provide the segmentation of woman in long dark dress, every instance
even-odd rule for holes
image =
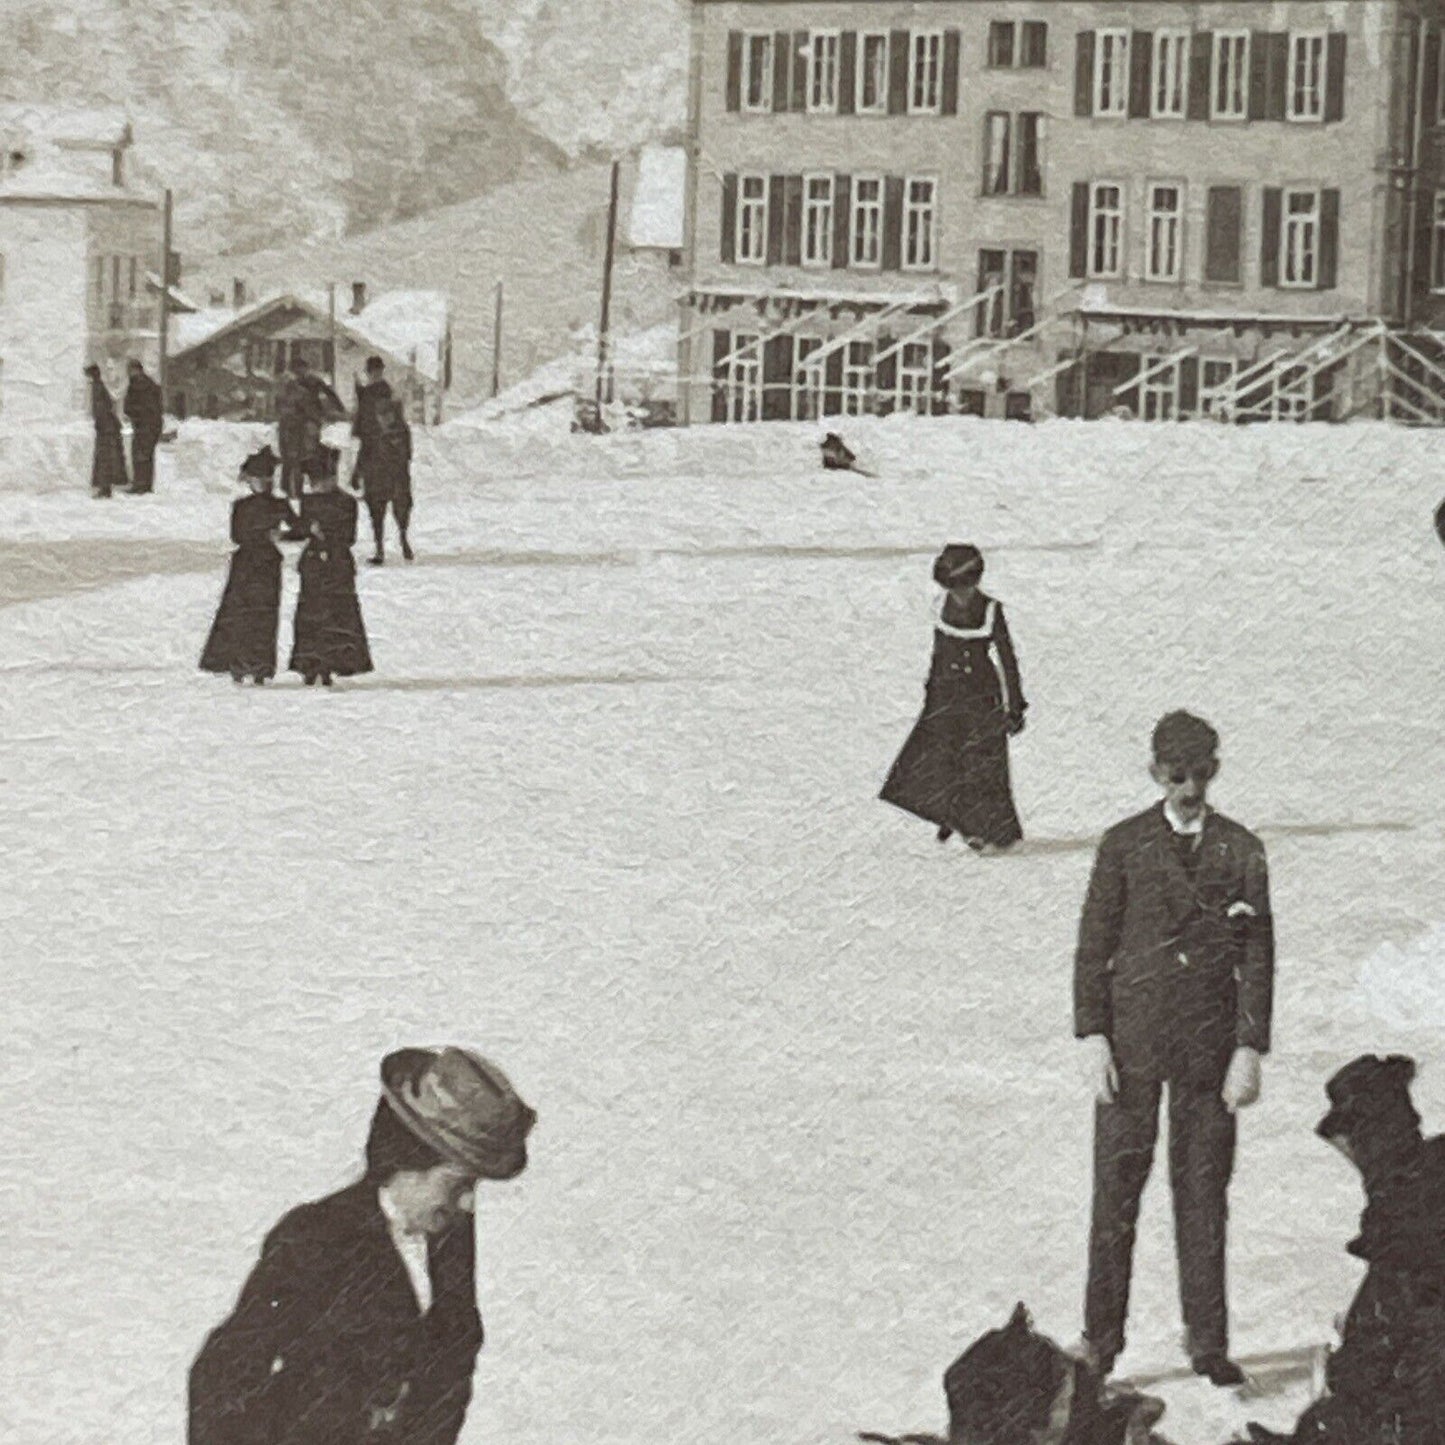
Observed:
[[[84,369],[89,382],[91,411],[95,437],[91,479],[92,495],[101,498],[109,498],[115,488],[127,488],[129,484],[121,427],[113,399],[104,382],[99,366],[92,364]]]
[[[200,668],[215,673],[228,673],[238,685],[249,675],[258,686],[274,676],[276,669],[276,642],[280,609],[282,556],[276,542],[296,519],[288,503],[271,491],[278,460],[269,446],[247,458],[239,472],[250,488],[250,494],[232,505],[231,538],[236,545],[221,602],[201,658]]]
[[[1022,694],[1017,661],[1001,605],[978,587],[985,563],[977,548],[966,544],[949,544],[935,561],[934,580],[944,589],[936,618],[931,671],[926,685],[924,710],[887,777],[881,799],[936,825],[940,843],[957,833],[977,852],[1001,851],[1023,837],[1010,788],[1007,738],[1022,731],[1027,704]]]
[[[333,448],[322,448],[317,464],[316,490],[304,496],[301,503],[301,527],[310,536],[299,563],[300,587],[289,670],[300,673],[309,687],[318,680],[330,687],[334,676],[353,676],[374,670],[356,591],[356,569],[351,550],[356,538],[358,505],[354,496],[337,488],[338,452]]]

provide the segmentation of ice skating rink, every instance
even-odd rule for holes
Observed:
[[[887,421],[845,429],[876,481],[819,470],[813,429],[786,425],[593,439],[450,428],[419,440],[415,566],[360,570],[377,675],[333,690],[238,689],[194,666],[223,580],[231,476],[251,435],[192,426],[163,456],[157,495],[95,503],[66,478],[10,479],[0,498],[0,739],[4,1049],[0,1053],[0,1436],[16,1445],[169,1445],[183,1439],[185,1370],[204,1333],[229,1307],[266,1229],[291,1205],[339,1187],[357,1167],[381,1053],[403,1042],[465,1041],[498,1058],[540,1113],[528,1174],[480,1195],[478,1276],[488,1336],[464,1440],[512,1445],[843,1445],[859,1430],[939,1429],[947,1362],[1020,1299],[1064,1343],[1080,1329],[1091,1113],[1070,1037],[1071,947],[1094,839],[1106,825],[1151,802],[1146,739],[1158,713],[1179,705],[1204,713],[1224,736],[1216,804],[1262,834],[1270,852],[1279,949],[1275,1052],[1242,1133],[1231,1220],[1231,1302],[1239,1355],[1324,1339],[1359,1277],[1343,1250],[1361,1205],[1356,1176],[1312,1135],[1328,1073],[1361,1050],[1413,1051],[1427,1130],[1445,1128],[1445,558],[1430,521],[1443,489],[1439,434],[1382,428],[1041,425]],[[930,558],[948,539],[978,542],[1010,620],[1032,709],[1011,757],[1027,842],[1016,856],[980,860],[874,800],[919,704],[929,648]],[[1160,1172],[1145,1198],[1126,1374],[1179,1359],[1168,1197]],[[1247,1416],[1283,1426],[1301,1401],[1284,1393],[1245,1406],[1194,1381],[1165,1388],[1175,1445],[1219,1445]]]

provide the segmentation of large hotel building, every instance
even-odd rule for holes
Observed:
[[[689,153],[679,355],[682,419],[728,421],[910,410],[1012,416],[1131,414],[1301,419],[1387,414],[1421,422],[1445,418],[1445,271],[1445,95],[1439,0],[692,0]]]

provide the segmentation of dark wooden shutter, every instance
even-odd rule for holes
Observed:
[[[1208,31],[1197,31],[1190,38],[1190,54],[1187,107],[1187,118],[1191,120],[1208,120],[1210,113],[1210,95],[1213,48],[1213,33]]]
[[[1424,56],[1420,110],[1420,125],[1427,127],[1438,125],[1440,118],[1439,96],[1441,63],[1441,31],[1439,25],[1431,24],[1427,29],[1424,40]]]
[[[811,40],[810,31],[798,30],[793,35],[792,59],[791,108],[796,112],[803,112],[807,109],[809,84],[809,55]]]
[[[844,348],[840,347],[830,352],[824,359],[824,393],[822,401],[824,415],[837,415],[841,410],[841,397],[843,382]]]
[[[1129,44],[1129,88],[1128,115],[1137,118],[1147,118],[1151,113],[1151,89],[1153,46],[1153,32],[1135,30],[1131,33]]]
[[[1323,189],[1320,196],[1320,229],[1317,271],[1317,284],[1320,289],[1334,289],[1338,283],[1339,229],[1340,221],[1340,190],[1331,188]]]
[[[1267,287],[1277,287],[1279,283],[1279,256],[1281,232],[1282,190],[1276,187],[1266,187],[1262,194],[1262,231],[1260,265],[1260,285]]]
[[[723,176],[722,195],[722,211],[720,221],[720,259],[727,264],[736,260],[736,225],[738,178],[736,173],[728,173]]]
[[[1247,118],[1251,120],[1265,119],[1268,91],[1268,73],[1270,49],[1270,36],[1267,31],[1251,31],[1249,42],[1249,73]]]
[[[960,32],[956,29],[946,29],[944,33],[941,78],[941,113],[945,115],[956,115],[958,111],[958,101],[960,70]]]
[[[1241,283],[1242,242],[1243,194],[1241,186],[1210,186],[1207,193],[1204,280],[1218,283]]]
[[[773,266],[781,264],[783,258],[786,196],[786,177],[782,175],[770,175],[768,182],[766,264]]]
[[[1265,120],[1284,120],[1286,115],[1286,99],[1288,86],[1289,34],[1285,32],[1269,32],[1267,45]]]
[[[837,269],[847,268],[850,264],[851,250],[851,184],[849,175],[839,173],[835,178],[832,204],[833,210],[832,266]]]
[[[932,412],[937,415],[947,414],[949,410],[949,395],[951,384],[947,371],[950,364],[950,346],[944,338],[935,333],[932,342]]]
[[[778,31],[773,36],[773,64],[772,111],[785,113],[789,109],[792,90],[792,36],[790,32]]]
[[[800,265],[802,257],[802,232],[804,181],[802,175],[792,175],[785,178],[784,195],[784,229],[783,260],[786,265]]]
[[[731,333],[725,330],[714,330],[713,335],[713,364],[714,382],[712,402],[712,421],[717,422],[726,422],[728,413],[726,385],[727,369],[723,360],[731,350]]]
[[[1073,183],[1071,199],[1070,247],[1069,277],[1076,279],[1087,276],[1089,203],[1089,183],[1081,181]]]
[[[1192,415],[1197,412],[1199,404],[1200,363],[1197,355],[1180,359],[1179,370],[1178,414],[1182,416]]]
[[[1344,118],[1344,95],[1347,36],[1342,32],[1330,32],[1327,40],[1324,118],[1325,122],[1338,122]]]
[[[876,411],[880,414],[889,414],[894,410],[896,399],[898,353],[880,359],[875,368],[874,383]],[[879,352],[887,351],[894,343],[894,338],[885,335],[879,338]]]
[[[857,32],[845,31],[841,35],[839,45],[838,108],[841,114],[853,114],[856,109],[857,50]]]
[[[1437,198],[1444,193],[1423,188],[1418,192],[1414,220],[1414,232],[1411,243],[1414,248],[1414,268],[1412,282],[1412,293],[1417,299],[1425,297],[1433,289],[1434,277],[1433,267],[1434,261],[1434,208]]]
[[[1096,38],[1094,30],[1078,32],[1076,40],[1074,113],[1078,116],[1091,116],[1093,112],[1093,88]]]
[[[908,107],[908,97],[911,57],[911,32],[907,30],[893,30],[890,34],[889,61],[888,114],[906,114]]]
[[[791,388],[794,339],[792,335],[770,337],[763,345],[762,372],[763,391],[762,402],[762,420],[788,419],[791,413]]]
[[[731,112],[738,112],[741,107],[741,88],[743,45],[742,33],[734,30],[728,32],[727,73],[726,80],[726,109]]]
[[[884,184],[882,227],[881,268],[885,270],[899,270],[901,265],[904,181],[902,177],[886,176]]]

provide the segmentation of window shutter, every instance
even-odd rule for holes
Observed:
[[[911,59],[911,32],[907,30],[895,30],[890,33],[888,114],[906,114],[908,107],[908,94]]]
[[[842,401],[841,397],[843,382],[844,348],[840,347],[830,352],[824,359],[824,385],[823,410],[825,415],[837,415],[841,410]]]
[[[775,32],[773,44],[773,60],[774,70],[772,92],[772,108],[774,112],[786,112],[789,108],[792,86],[792,36],[790,32]]]
[[[1077,116],[1091,116],[1093,112],[1093,85],[1096,37],[1094,31],[1080,31],[1076,39],[1075,87],[1074,112]]]
[[[1204,280],[1218,283],[1240,283],[1242,279],[1242,188],[1238,186],[1211,186],[1207,193]]]
[[[731,112],[738,112],[741,107],[741,83],[743,39],[740,31],[728,31],[728,48],[726,86],[726,109]]]
[[[1153,36],[1151,32],[1135,30],[1131,35],[1129,43],[1129,62],[1130,78],[1128,114],[1136,118],[1148,118],[1151,112],[1151,84],[1153,49]]]
[[[960,32],[956,29],[946,29],[944,33],[941,81],[941,113],[945,115],[957,115],[958,103],[960,60]]]
[[[832,267],[842,269],[849,267],[851,255],[851,191],[850,176],[838,173],[835,177],[833,200],[833,217]]]
[[[894,410],[897,379],[898,353],[880,359],[875,369],[874,386],[876,397],[876,408],[879,414],[888,414]],[[893,345],[895,339],[886,335],[879,338],[879,351],[885,351]]]
[[[1423,92],[1420,103],[1420,124],[1425,127],[1436,126],[1440,120],[1439,96],[1441,61],[1441,31],[1439,25],[1431,23],[1426,32],[1424,42],[1425,48],[1422,85]]]
[[[791,175],[786,177],[784,191],[784,233],[783,260],[785,264],[796,266],[802,262],[802,220],[804,183],[802,175]]]
[[[764,343],[762,364],[763,376],[762,419],[767,420],[788,419],[791,409],[791,392],[793,348],[794,339],[792,335],[773,336]]]
[[[838,107],[840,114],[854,114],[856,109],[857,51],[857,32],[845,31],[841,34],[839,46]]]
[[[808,101],[810,32],[803,30],[795,32],[793,39],[792,85],[792,109],[797,112],[806,112]]]
[[[1199,356],[1189,356],[1181,359],[1179,366],[1178,413],[1181,417],[1196,414],[1199,406]]]
[[[712,407],[712,421],[723,422],[727,420],[728,410],[728,401],[725,384],[726,370],[724,359],[731,350],[731,333],[725,330],[714,330],[713,335],[713,370],[715,382],[713,390]]]
[[[899,270],[901,265],[904,181],[901,177],[886,176],[884,187],[883,226],[881,254],[881,268],[885,270]]]
[[[933,387],[933,414],[947,414],[949,410],[949,397],[951,382],[947,374],[950,363],[950,348],[948,342],[935,332],[932,345]]]
[[[1073,183],[1071,201],[1070,256],[1069,275],[1071,279],[1084,278],[1087,273],[1089,202],[1089,183],[1081,181]]]
[[[1252,31],[1249,42],[1249,84],[1247,110],[1247,118],[1251,120],[1264,119],[1266,115],[1268,87],[1267,83],[1270,47],[1270,36],[1268,32]]]
[[[1324,116],[1325,122],[1337,122],[1343,119],[1346,52],[1346,35],[1342,32],[1330,32],[1327,41],[1327,65]]]
[[[782,175],[770,175],[768,183],[768,198],[766,264],[773,266],[781,264],[783,257],[785,219],[786,187],[786,177]]]
[[[1211,70],[1214,44],[1212,31],[1197,31],[1190,38],[1190,57],[1187,106],[1187,118],[1191,120],[1208,120],[1210,111]]]
[[[1268,37],[1266,83],[1265,120],[1284,120],[1286,113],[1286,96],[1288,83],[1289,35],[1285,32],[1271,32]]]
[[[1263,190],[1262,233],[1260,264],[1260,274],[1261,286],[1277,288],[1279,279],[1279,256],[1281,229],[1282,192],[1280,188],[1268,187]]]
[[[736,219],[738,178],[736,173],[728,173],[723,176],[722,197],[722,212],[720,220],[720,260],[725,263],[733,263],[736,258]]]
[[[1418,299],[1427,296],[1433,288],[1434,276],[1434,208],[1437,201],[1445,192],[1422,189],[1419,194],[1415,211],[1413,243],[1415,261],[1412,282],[1412,294]]]
[[[1338,283],[1340,190],[1331,188],[1322,190],[1320,200],[1320,231],[1317,276],[1319,289],[1334,289]]]

